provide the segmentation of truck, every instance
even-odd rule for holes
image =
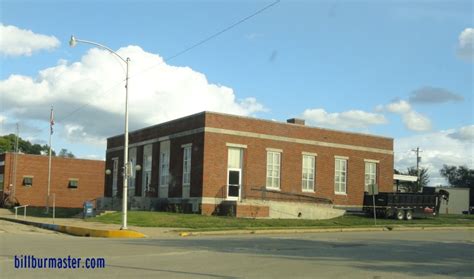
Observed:
[[[445,190],[440,190],[436,193],[434,188],[429,188],[425,187],[421,193],[380,192],[373,197],[373,196],[366,192],[364,193],[363,211],[368,215],[373,216],[375,208],[376,215],[381,218],[395,218],[399,220],[411,220],[417,217],[438,216],[442,200],[449,201],[449,193]],[[374,204],[374,198],[375,200],[375,207]]]

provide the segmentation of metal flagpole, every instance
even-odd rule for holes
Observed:
[[[50,125],[49,144],[49,151],[48,170],[48,181],[47,190],[46,209],[46,213],[49,213],[49,203],[50,194],[51,174],[51,163],[52,149],[51,145],[52,141],[53,128],[54,122],[53,110],[53,106],[51,106],[50,119]]]

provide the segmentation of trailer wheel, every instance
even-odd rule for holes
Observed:
[[[411,210],[407,210],[405,214],[406,220],[412,220],[413,218],[413,212]]]
[[[404,210],[399,209],[398,211],[397,209],[396,218],[399,220],[403,220],[405,218],[405,214]]]

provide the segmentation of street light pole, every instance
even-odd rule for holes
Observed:
[[[127,224],[128,188],[128,179],[132,171],[129,165],[128,158],[128,100],[129,78],[129,70],[130,58],[128,57],[125,59],[117,53],[111,49],[101,44],[95,42],[77,39],[72,35],[69,44],[72,48],[79,42],[93,45],[104,49],[115,55],[122,61],[126,64],[126,72],[125,87],[126,91],[125,98],[125,111],[124,146],[124,156],[123,177],[122,218],[122,222],[121,229],[124,230],[128,229]]]

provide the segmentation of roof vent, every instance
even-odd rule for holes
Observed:
[[[287,122],[287,123],[301,125],[305,125],[305,120],[296,118],[290,118],[292,119],[288,119]]]

